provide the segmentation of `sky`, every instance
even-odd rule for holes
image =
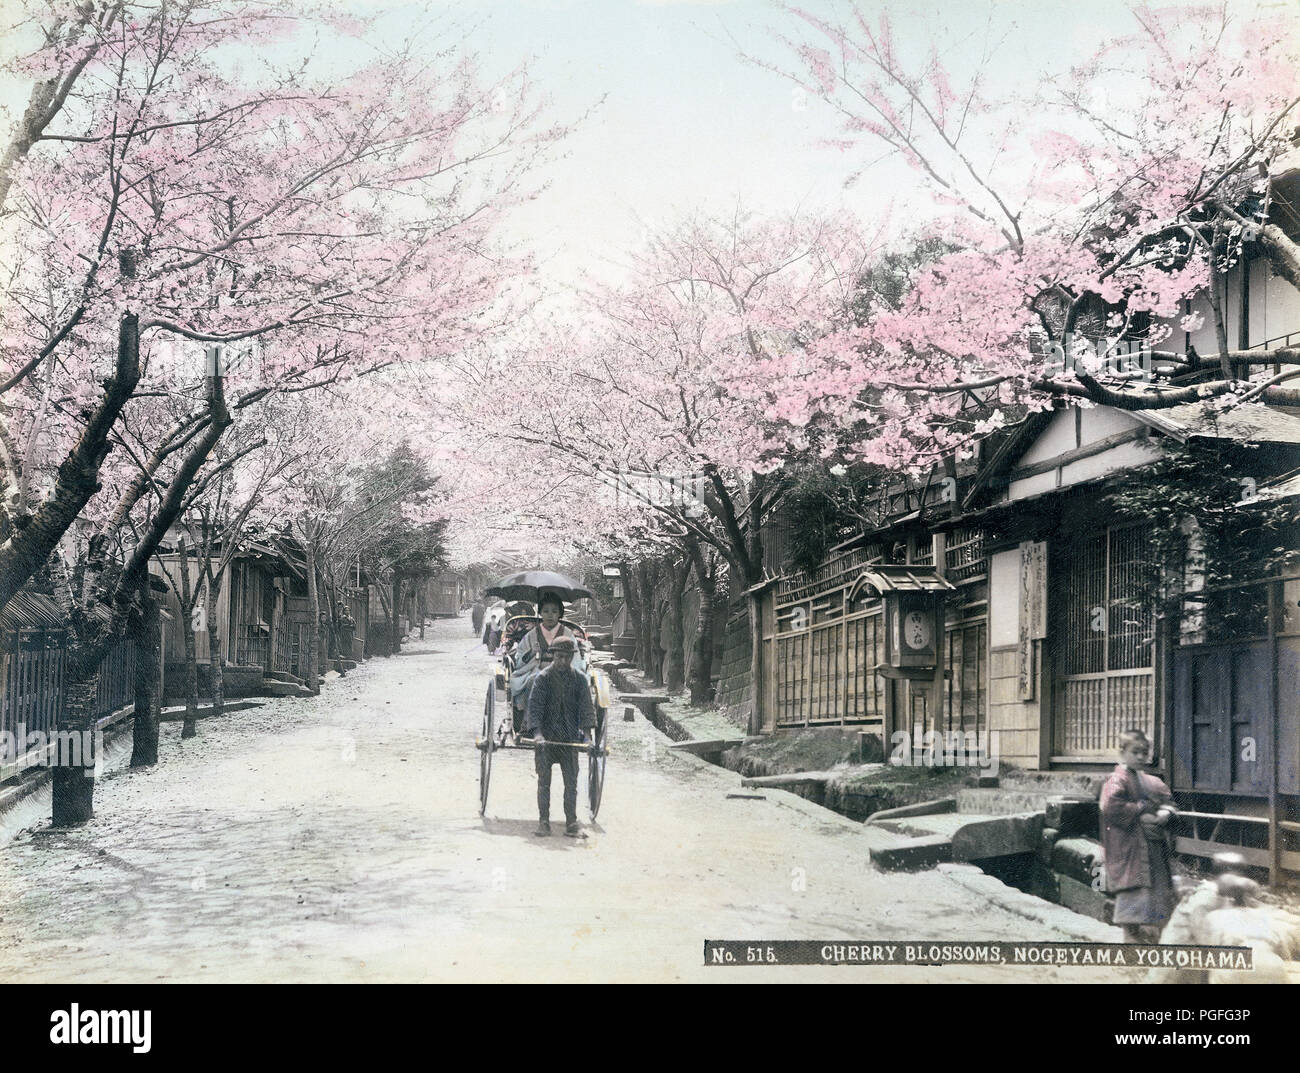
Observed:
[[[901,162],[876,164],[851,188],[844,184],[863,164],[861,153],[845,153],[822,144],[837,133],[827,107],[777,75],[740,59],[740,52],[789,66],[790,53],[773,31],[799,35],[801,23],[771,0],[324,0],[341,9],[380,15],[376,31],[397,41],[421,23],[434,23],[478,53],[488,74],[503,75],[525,60],[555,122],[584,118],[537,177],[548,184],[543,195],[514,214],[508,233],[540,261],[544,288],[563,290],[580,282],[584,273],[609,276],[647,232],[697,210],[728,212],[738,204],[758,213],[853,211],[870,220],[907,195],[912,180]],[[1007,39],[990,75],[1008,89],[1030,83],[1042,68],[1059,68],[1133,25],[1127,3],[1114,0],[932,0],[927,4],[889,0],[861,0],[867,13],[889,10],[902,47],[940,27],[952,42],[946,61],[960,68],[989,24]],[[27,87],[0,77],[0,100],[11,117],[20,114]],[[846,15],[853,7],[847,0],[804,0],[802,7],[819,16]],[[12,16],[21,0],[0,0],[0,12]],[[1294,6],[1294,1],[1262,0],[1264,6]]]
[[[562,146],[563,156],[539,173],[550,184],[542,197],[514,215],[509,231],[538,257],[546,287],[562,289],[580,283],[584,273],[608,277],[646,234],[693,211],[730,212],[737,204],[759,213],[851,211],[871,220],[907,195],[914,179],[897,159],[875,164],[852,187],[845,182],[863,166],[863,157],[824,145],[839,132],[828,108],[776,74],[741,59],[741,53],[789,68],[791,53],[776,35],[800,36],[803,23],[773,0],[458,0],[408,4],[392,0],[381,7],[398,11],[380,24],[400,34],[422,17],[437,17],[463,28],[468,44],[480,53],[489,71],[504,73],[523,59],[561,122],[588,114]],[[932,0],[928,3],[860,0],[859,7],[871,15],[888,9],[902,48],[939,28],[950,43],[945,61],[959,70],[989,30],[1004,43],[989,73],[994,84],[1010,92],[1034,82],[1043,70],[1061,70],[1134,24],[1127,0]],[[799,6],[820,17],[848,16],[854,5],[848,0],[805,0]],[[1294,7],[1294,0],[1262,0],[1263,6]],[[368,11],[382,6],[375,0],[351,0]],[[1256,0],[1228,0],[1240,8]],[[1171,0],[1182,7],[1200,0]]]
[[[468,39],[493,62],[506,65],[528,56],[539,86],[552,99],[557,115],[566,118],[597,108],[564,143],[565,157],[543,172],[551,184],[544,197],[515,218],[514,226],[542,259],[545,276],[559,285],[576,282],[584,271],[606,274],[645,233],[695,210],[726,212],[738,204],[756,212],[823,211],[845,207],[868,217],[882,210],[910,180],[902,164],[879,165],[853,189],[844,185],[862,161],[820,144],[837,133],[829,110],[791,83],[741,59],[740,51],[777,63],[790,57],[771,30],[795,32],[795,19],[769,0],[678,0],[669,3],[620,0],[483,0],[458,7],[477,18]],[[942,18],[960,33],[979,31],[991,7],[998,22],[1027,22],[1039,36],[1051,25],[1095,29],[1101,4],[1091,4],[1087,20],[1069,12],[1080,4],[949,3],[917,9],[889,3],[902,32]],[[846,11],[845,3],[810,0],[804,7],[820,15]],[[1049,6],[1058,17],[1043,20]]]

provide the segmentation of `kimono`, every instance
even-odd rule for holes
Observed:
[[[500,644],[502,632],[506,618],[505,608],[500,604],[487,610],[485,617],[482,640],[490,652],[495,652]]]
[[[529,687],[548,655],[550,646],[541,633],[541,626],[537,625],[527,631],[514,647],[514,667],[510,679],[510,689],[517,709],[522,710],[526,703]],[[567,627],[561,626],[556,635],[556,640],[562,637],[576,640],[575,634]],[[575,655],[573,669],[585,675],[585,664],[580,655]]]
[[[1171,853],[1167,831],[1163,826],[1147,826],[1139,820],[1145,803],[1162,804],[1173,800],[1167,784],[1157,777],[1130,769],[1121,763],[1106,781],[1101,793],[1101,834],[1108,890],[1116,895],[1115,924],[1163,924],[1169,917],[1176,903],[1170,868]]]

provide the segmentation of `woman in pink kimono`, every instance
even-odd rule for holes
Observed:
[[[1168,825],[1175,813],[1169,788],[1161,779],[1141,771],[1150,758],[1151,744],[1142,730],[1127,730],[1120,738],[1120,762],[1105,784],[1100,797],[1101,833],[1108,890],[1116,895],[1114,922],[1123,928],[1127,942],[1142,942],[1145,928],[1162,928],[1178,901],[1172,886]]]

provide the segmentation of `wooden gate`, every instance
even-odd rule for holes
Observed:
[[[1197,590],[1186,594],[1178,641],[1170,660],[1169,690],[1173,748],[1170,777],[1182,807],[1177,835],[1178,851],[1205,857],[1227,849],[1243,855],[1250,864],[1270,869],[1271,879],[1283,871],[1300,872],[1300,722],[1296,717],[1300,680],[1300,577],[1292,577]]]
[[[1251,644],[1181,648],[1174,652],[1173,683],[1175,786],[1198,791],[1268,794],[1272,763],[1272,682],[1270,645],[1265,641]]]
[[[1276,768],[1278,793],[1300,796],[1300,726],[1296,718],[1300,665],[1300,577],[1198,590],[1185,597],[1181,641],[1172,652],[1171,685],[1174,755],[1171,772],[1176,790],[1262,796],[1270,793]]]

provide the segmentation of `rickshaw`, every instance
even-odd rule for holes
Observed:
[[[536,742],[524,734],[521,722],[516,716],[525,706],[532,679],[550,660],[542,655],[532,676],[515,675],[514,653],[520,639],[542,620],[536,615],[518,615],[507,620],[502,632],[502,642],[490,665],[492,676],[487,686],[481,733],[475,744],[480,753],[480,815],[486,814],[493,753],[504,750],[535,751]],[[608,677],[590,663],[591,644],[584,626],[569,619],[560,620],[574,637],[576,646],[573,668],[588,678],[596,720],[592,743],[547,741],[548,745],[582,750],[588,755],[587,774],[588,801],[593,821],[599,812],[606,770],[610,689]],[[569,583],[561,598],[572,600],[575,593],[585,596],[586,592]],[[548,584],[549,591],[556,591],[561,586]],[[512,591],[502,582],[501,591]]]

